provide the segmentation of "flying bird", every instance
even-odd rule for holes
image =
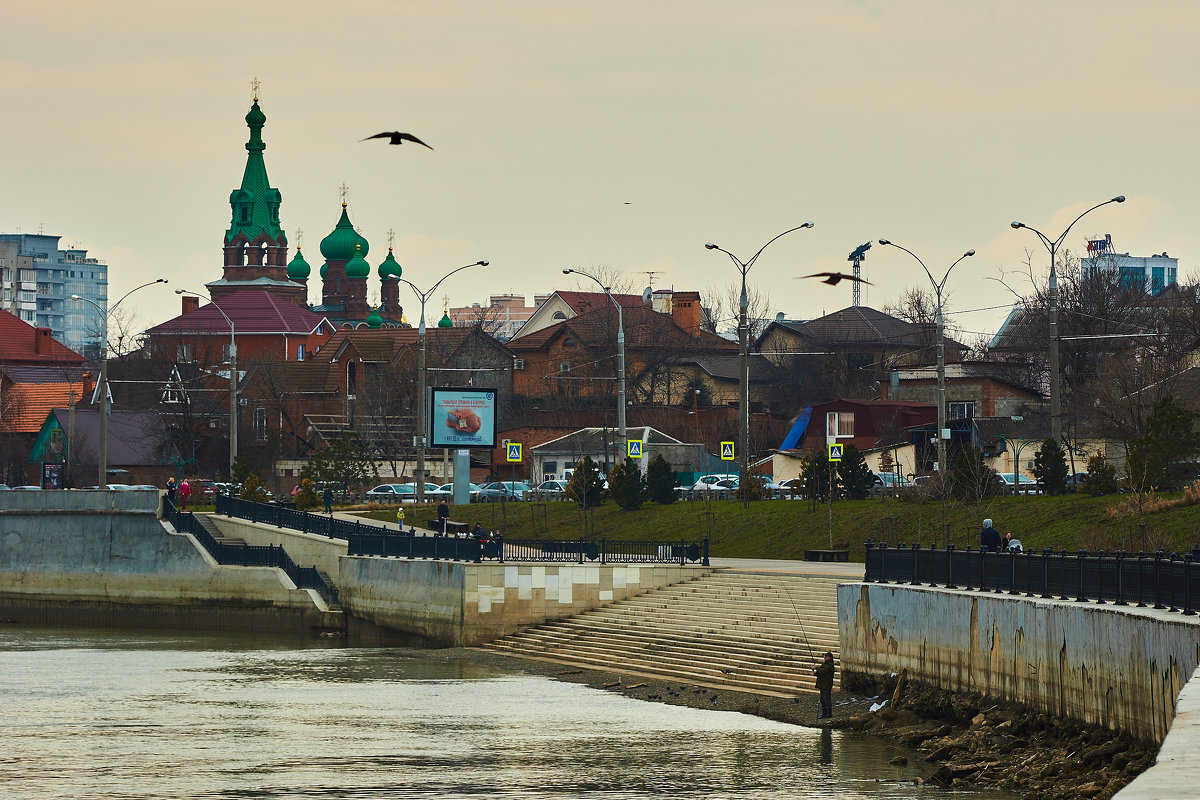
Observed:
[[[824,278],[823,283],[835,286],[842,280],[846,280],[865,284],[872,285],[868,280],[848,274],[833,272],[824,272],[803,276],[798,276],[798,279],[811,278]]]
[[[394,145],[400,145],[405,141],[410,141],[426,147],[432,150],[433,148],[412,134],[396,131],[391,132],[384,132],[365,138],[359,141],[367,141],[371,139],[385,138],[389,138],[389,144]]]

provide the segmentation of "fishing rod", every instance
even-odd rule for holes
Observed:
[[[805,627],[789,591],[781,586],[780,589],[785,595],[789,601],[795,615],[800,626],[803,639],[809,654],[810,660],[814,663],[818,663],[807,636]]]

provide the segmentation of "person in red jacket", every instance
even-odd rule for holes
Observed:
[[[179,485],[178,490],[181,501],[181,510],[186,511],[191,491],[190,485],[185,478]]]

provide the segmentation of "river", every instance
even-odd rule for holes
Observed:
[[[929,773],[926,764],[894,768],[887,760],[902,751],[874,738],[791,726],[747,715],[643,702],[578,684],[506,672],[430,652],[261,637],[30,628],[0,625],[0,795],[11,800],[59,798],[605,798],[878,798],[941,797],[949,792],[906,782]],[[1013,798],[1008,792],[959,791],[954,798]]]

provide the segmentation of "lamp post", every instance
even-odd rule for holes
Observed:
[[[746,287],[746,278],[747,274],[763,251],[772,243],[788,233],[804,228],[812,228],[815,224],[810,221],[780,233],[768,241],[745,263],[728,251],[714,243],[709,242],[704,245],[706,249],[719,251],[728,255],[741,274],[741,287],[738,324],[740,368],[739,421],[739,444],[741,473],[744,479],[748,472],[749,430],[749,375],[748,352],[748,297]]]
[[[229,325],[231,337],[229,358],[230,362],[230,433],[229,476],[232,482],[235,462],[238,449],[238,415],[237,362],[235,324],[232,320],[211,297],[195,292],[183,289],[178,289],[174,292],[179,295],[189,295],[209,300],[210,304],[214,306]]]
[[[98,488],[103,489],[107,486],[107,424],[110,411],[107,374],[108,360],[108,317],[125,299],[138,290],[161,283],[168,283],[167,279],[160,278],[136,287],[125,294],[107,310],[92,300],[76,294],[69,295],[71,300],[85,302],[93,306],[100,314],[102,322],[102,335],[100,345],[100,374],[97,389],[101,403],[98,450]]]
[[[414,476],[417,502],[424,502],[426,427],[426,380],[425,376],[426,360],[426,329],[425,306],[427,300],[437,289],[445,279],[458,272],[474,266],[487,266],[490,262],[486,260],[481,260],[457,268],[445,274],[427,292],[422,292],[410,281],[401,277],[397,279],[410,286],[418,298],[420,305],[420,315],[418,333],[417,410],[417,430],[414,440],[417,450],[417,465]]]
[[[1112,203],[1124,203],[1125,197],[1121,195],[1093,206],[1082,213],[1056,238],[1052,240],[1040,231],[1018,221],[1011,222],[1010,226],[1015,229],[1027,229],[1035,233],[1050,254],[1049,293],[1050,362],[1049,366],[1051,386],[1051,438],[1061,442],[1061,383],[1059,359],[1058,298],[1056,254],[1072,227],[1091,211]]]
[[[937,339],[936,351],[937,361],[938,428],[937,435],[937,446],[938,468],[939,472],[945,472],[947,468],[946,442],[944,436],[946,425],[946,401],[945,378],[944,335],[943,292],[949,275],[953,268],[964,259],[976,255],[973,249],[968,250],[948,267],[940,282],[936,280],[922,260],[911,251],[904,247],[885,239],[880,239],[878,244],[898,248],[909,254],[920,263],[930,280],[935,292],[937,307],[936,319]]]
[[[563,274],[577,274],[590,279],[600,286],[608,298],[616,308],[618,319],[617,344],[618,356],[618,403],[617,414],[618,430],[622,448],[628,448],[626,436],[626,387],[625,364],[625,339],[623,325],[622,307],[611,294],[610,287],[604,286],[599,279],[585,271],[567,268],[562,270]]]

